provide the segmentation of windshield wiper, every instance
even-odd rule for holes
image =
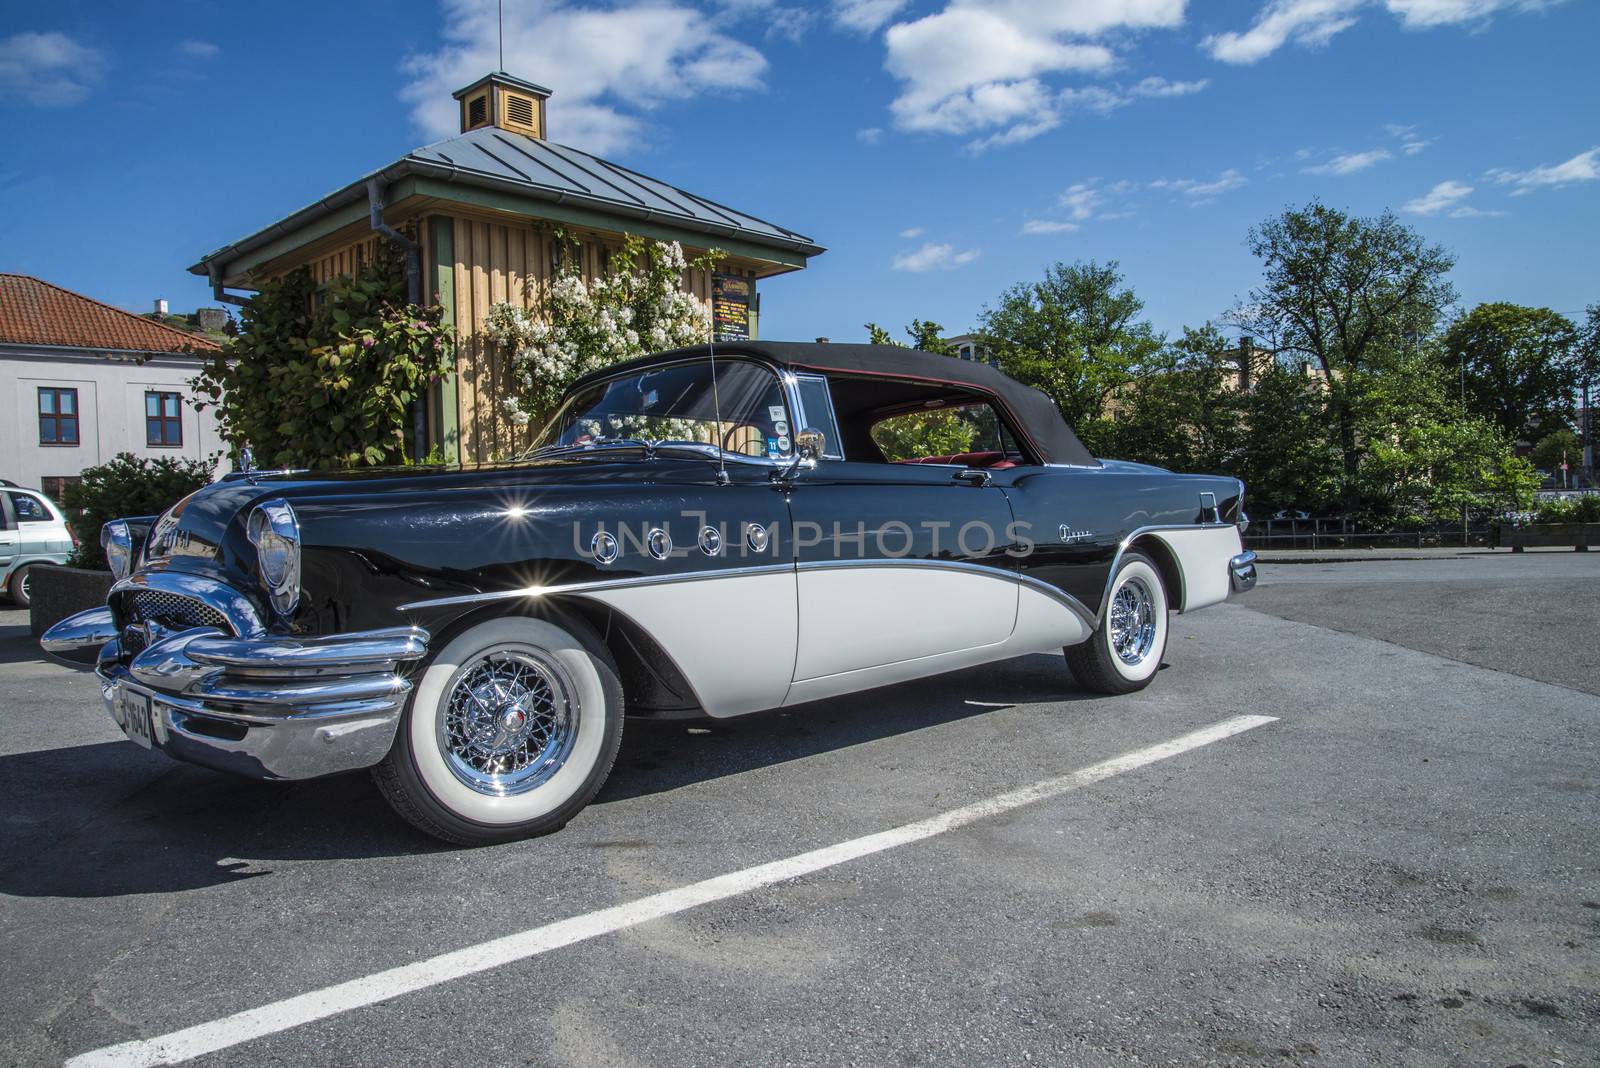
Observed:
[[[657,444],[637,439],[625,438],[615,438],[581,443],[555,444],[540,447],[523,454],[522,459],[530,459],[579,452],[618,448],[635,448],[644,450],[646,458],[652,458]]]

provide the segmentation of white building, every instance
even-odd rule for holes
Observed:
[[[29,276],[0,273],[0,476],[59,499],[63,488],[85,469],[107,461],[122,451],[149,457],[202,458],[225,450],[211,410],[196,412],[189,382],[217,345],[208,339],[129,313]]]
[[[973,334],[961,334],[943,340],[954,347],[959,358],[971,361],[983,362],[995,365],[997,361],[993,357],[981,337]]]

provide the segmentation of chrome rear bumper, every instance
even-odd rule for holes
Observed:
[[[127,651],[109,609],[95,609],[63,620],[44,634],[40,644],[54,655],[76,660],[93,647],[104,702],[114,721],[126,730],[122,712],[129,694],[150,699],[150,744],[174,758],[217,769],[263,779],[304,779],[372,766],[388,752],[411,684],[404,675],[407,666],[426,655],[429,635],[420,628],[406,627],[314,637],[256,633],[237,638],[208,626],[167,633],[146,625],[127,628],[138,640]]]
[[[1230,559],[1229,570],[1232,591],[1238,593],[1246,592],[1253,588],[1257,581],[1257,570],[1256,566],[1257,554],[1253,551],[1246,550]]]

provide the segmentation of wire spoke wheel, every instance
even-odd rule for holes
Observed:
[[[1150,653],[1155,644],[1157,627],[1155,597],[1142,578],[1130,577],[1118,589],[1111,606],[1110,619],[1110,638],[1113,649],[1121,660],[1129,665],[1141,663]]]
[[[518,648],[502,647],[482,652],[460,666],[448,686],[445,706],[438,720],[438,744],[447,765],[458,780],[476,792],[492,796],[516,795],[535,789],[557,773],[570,755],[580,714],[575,688],[559,663],[531,647]]]

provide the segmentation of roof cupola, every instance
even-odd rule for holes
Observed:
[[[493,126],[542,140],[546,137],[546,101],[553,91],[498,70],[453,93],[460,107],[460,128],[463,133],[486,126]]]

